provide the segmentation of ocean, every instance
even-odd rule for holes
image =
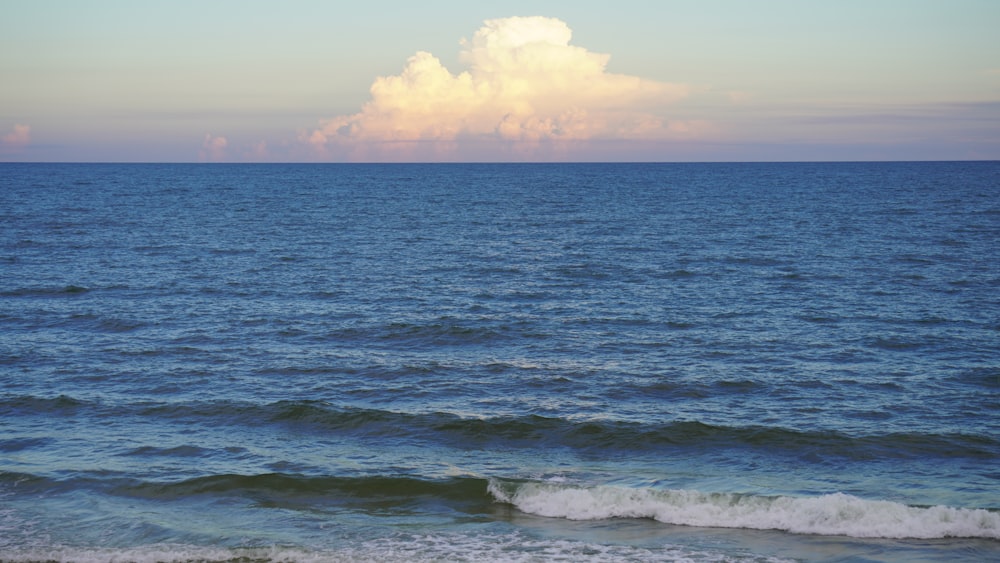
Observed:
[[[1000,162],[879,163],[499,164],[0,164],[0,561],[170,561],[423,561],[1000,562]]]

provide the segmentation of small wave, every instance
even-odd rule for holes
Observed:
[[[9,416],[44,414],[72,414],[90,404],[75,398],[64,395],[53,397],[40,397],[28,395],[0,398],[0,415]]]
[[[147,326],[145,322],[133,319],[118,318],[90,313],[74,313],[69,315],[51,314],[29,315],[20,318],[6,317],[4,321],[16,323],[27,330],[42,330],[61,329],[76,330],[84,332],[105,333],[110,334],[132,332]]]
[[[318,506],[349,506],[353,509],[383,510],[389,507],[415,507],[424,503],[449,505],[454,510],[480,514],[490,512],[496,502],[489,493],[487,480],[476,476],[462,475],[436,479],[399,476],[372,475],[355,477],[277,473],[244,475],[238,474],[214,474],[177,481],[146,481],[123,477],[116,473],[81,474],[65,479],[41,476],[28,473],[0,471],[0,493],[31,497],[67,491],[89,490],[120,497],[161,501],[174,501],[196,497],[217,499],[226,498],[248,499],[260,506],[313,509]]]
[[[195,446],[187,445],[170,448],[160,448],[149,446],[143,446],[130,451],[125,454],[131,456],[153,456],[176,457],[204,457],[212,454],[213,450]]]
[[[486,507],[492,499],[487,493],[486,484],[483,479],[468,477],[455,477],[438,480],[430,480],[407,477],[377,476],[350,477],[310,476],[280,473],[252,475],[225,474],[200,477],[177,482],[161,483],[150,482],[128,483],[117,488],[116,494],[160,500],[172,500],[195,496],[237,496],[278,505],[304,500],[311,504],[349,502],[354,506],[362,507],[368,502],[380,507],[396,504],[411,504],[425,497],[456,503],[471,503]]]
[[[32,287],[22,288],[0,292],[0,297],[47,297],[70,296],[85,294],[91,291],[90,289],[82,286],[72,285],[68,285],[63,287]]]
[[[10,439],[0,439],[0,452],[16,452],[40,446],[46,445],[52,442],[52,438],[14,438]]]
[[[44,495],[73,490],[86,486],[87,482],[93,480],[88,478],[77,478],[66,481],[60,481],[56,479],[22,472],[11,472],[0,470],[0,496],[5,499],[15,495],[30,498],[36,498]]]
[[[395,346],[454,345],[471,345],[498,342],[520,337],[532,337],[531,333],[522,333],[519,327],[507,325],[489,326],[474,326],[453,322],[449,320],[441,320],[425,323],[408,323],[398,322],[366,327],[353,327],[337,329],[325,335],[325,339],[341,342],[357,341],[370,345],[374,342]]]
[[[58,327],[77,328],[96,332],[111,333],[122,333],[134,331],[143,327],[144,323],[140,321],[105,317],[88,313],[74,314],[66,318],[55,321],[49,324],[50,327]]]
[[[559,278],[575,280],[602,280],[609,279],[612,274],[608,268],[597,264],[585,263],[579,264],[570,264],[557,266],[552,269],[552,273]]]
[[[635,518],[652,519],[668,524],[707,527],[777,530],[800,534],[832,535],[865,538],[975,538],[1000,539],[1000,512],[943,506],[917,507],[889,501],[867,500],[841,493],[813,497],[763,496],[733,493],[710,493],[688,490],[637,489],[609,486],[588,487],[548,482],[513,482],[490,479],[488,490],[497,501],[509,504],[526,513],[575,520],[599,520],[615,518]]]
[[[822,453],[823,457],[853,460],[926,458],[946,454],[951,458],[991,458],[1000,454],[1000,441],[987,435],[904,433],[856,435],[825,431],[808,431],[765,426],[738,427],[711,425],[695,421],[673,421],[661,423],[646,423],[606,420],[579,420],[531,415],[478,418],[443,412],[401,412],[373,409],[339,407],[323,401],[282,401],[266,404],[232,402],[144,403],[111,406],[64,396],[53,397],[14,396],[0,399],[0,416],[17,415],[71,416],[80,414],[102,416],[113,407],[116,416],[151,417],[188,422],[199,421],[210,424],[260,427],[261,423],[294,428],[298,431],[376,438],[389,436],[398,439],[442,444],[462,449],[565,447],[597,456],[687,450],[759,449],[800,458]],[[729,383],[739,388],[750,385],[742,380]],[[668,388],[659,392],[675,392]]]
[[[679,279],[692,278],[698,275],[698,274],[692,271],[684,269],[677,269],[666,273],[662,276],[668,279]]]
[[[958,380],[968,384],[984,387],[990,389],[1000,388],[1000,367],[983,367],[970,369],[958,376]]]
[[[389,325],[378,338],[388,342],[415,342],[437,344],[473,344],[486,343],[504,339],[509,336],[509,330],[505,327],[474,327],[445,322],[425,324],[413,324],[401,323]]]
[[[701,399],[729,394],[743,396],[764,391],[766,386],[758,382],[750,380],[722,380],[708,383],[694,382],[681,382],[669,380],[665,380],[620,391],[622,397],[632,393],[638,393],[645,397],[660,397],[667,400],[682,398]]]
[[[915,350],[927,346],[931,342],[912,338],[896,337],[882,337],[876,338],[870,342],[870,346],[881,349],[891,351],[906,351]]]

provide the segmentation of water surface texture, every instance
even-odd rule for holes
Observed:
[[[0,559],[7,561],[980,561],[1000,559],[1000,162],[940,163],[355,165],[0,165]]]

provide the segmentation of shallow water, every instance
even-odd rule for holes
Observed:
[[[1000,163],[430,165],[0,165],[0,553],[3,560],[323,560],[980,561],[1000,557],[1000,259]]]

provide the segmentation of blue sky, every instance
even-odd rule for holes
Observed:
[[[489,6],[452,2],[333,2],[313,0],[192,2],[0,0],[0,161],[158,161],[641,160],[646,161],[1000,159],[1000,2],[989,0],[841,0],[837,2],[775,0],[621,1],[610,3],[511,1]]]

